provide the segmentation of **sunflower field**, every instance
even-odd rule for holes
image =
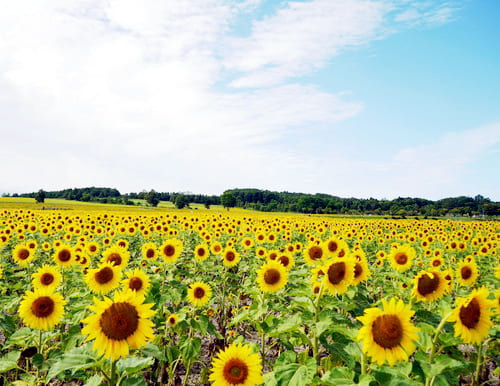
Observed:
[[[247,211],[110,209],[97,206],[67,210],[41,210],[11,207],[0,209],[0,384],[21,385],[255,385],[490,385],[499,383],[500,270],[499,265],[500,223],[492,221],[406,220],[270,214]]]

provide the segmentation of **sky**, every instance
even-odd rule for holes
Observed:
[[[0,18],[0,160],[3,167],[0,192],[17,193],[91,186],[114,187],[123,193],[147,190],[217,194],[231,188],[255,188],[282,191],[331,194],[342,197],[373,198],[420,197],[429,199],[478,194],[500,201],[500,41],[498,37],[499,0],[310,0],[306,1],[226,0],[107,0],[20,0],[3,3]]]

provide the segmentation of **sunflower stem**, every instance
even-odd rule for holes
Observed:
[[[476,368],[474,378],[474,383],[475,385],[479,385],[479,380],[481,372],[482,356],[482,351],[483,345],[481,342],[478,346],[477,351],[477,355]]]
[[[439,335],[440,332],[444,326],[444,325],[448,319],[451,314],[451,312],[450,312],[445,315],[436,329],[432,340],[432,344],[431,351],[429,355],[429,362],[432,363],[434,356],[436,353],[436,345]]]
[[[116,365],[117,360],[112,360],[110,373],[110,377],[109,377],[111,385],[115,386],[117,384],[116,382],[117,380]]]
[[[313,304],[314,308],[314,319],[313,344],[313,357],[318,365],[319,365],[318,345],[318,340],[319,338],[317,332],[317,326],[319,314],[319,304],[324,288],[324,281],[322,281],[320,288],[320,289],[315,300]]]
[[[191,370],[191,360],[187,362],[187,365],[185,377],[182,386],[188,385],[187,384]]]
[[[39,344],[38,351],[43,357],[43,338],[42,340],[43,334],[43,332],[40,328],[39,333]]]

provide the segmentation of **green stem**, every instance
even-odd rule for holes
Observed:
[[[449,312],[449,313],[445,315],[436,329],[432,340],[432,344],[431,351],[429,355],[429,363],[432,364],[432,362],[436,353],[436,345],[440,331],[441,331],[445,324],[451,314],[451,312]],[[429,386],[433,384],[435,377],[434,377],[430,379],[428,378],[426,379],[425,386]]]
[[[482,357],[482,351],[483,345],[481,344],[479,344],[477,350],[477,355],[476,368],[474,378],[474,383],[475,385],[479,385],[479,380],[481,372],[481,367],[482,361],[481,363]]]
[[[117,379],[116,364],[117,360],[112,360],[111,366],[110,377],[110,382],[113,386],[117,385]]]
[[[42,338],[43,332],[40,328],[39,333],[39,344],[38,351],[42,356],[43,354],[43,340]]]
[[[324,282],[323,280],[319,291],[313,304],[314,308],[314,324],[313,322],[314,330],[312,331],[313,335],[313,348],[312,346],[313,352],[313,357],[318,364],[319,365],[318,345],[318,340],[319,338],[317,334],[317,326],[319,315],[319,303],[323,293],[324,287]]]
[[[182,386],[188,385],[187,384],[191,369],[191,361],[188,361],[186,371],[185,377]]]

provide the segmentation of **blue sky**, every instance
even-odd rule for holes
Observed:
[[[140,3],[124,0],[30,1],[10,2],[0,16],[0,116],[4,141],[0,142],[0,159],[7,167],[0,191],[19,192],[89,186],[111,186],[125,192],[146,189],[216,193],[235,187],[326,193],[342,196],[389,198],[408,196],[436,199],[451,196],[480,194],[500,201],[500,83],[500,45],[497,38],[498,1],[334,0],[280,1],[179,0],[174,3],[152,0]]]

